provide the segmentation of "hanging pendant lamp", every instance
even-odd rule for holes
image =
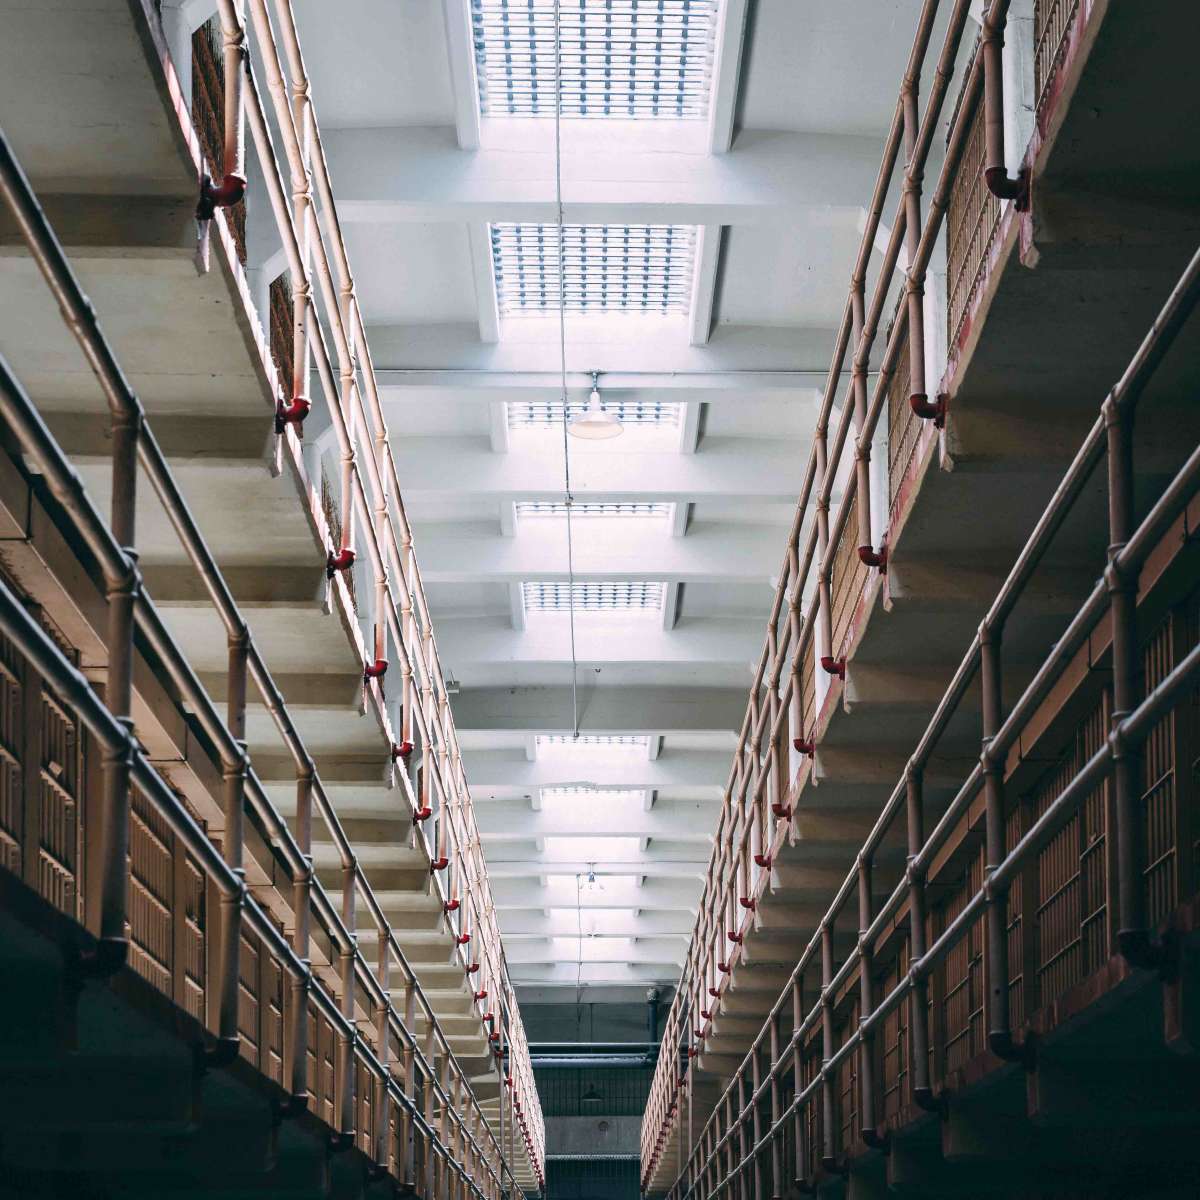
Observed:
[[[586,410],[568,421],[567,432],[578,438],[590,440],[605,440],[619,436],[623,431],[623,425],[617,417],[603,408],[598,387],[598,372],[592,372],[592,386]]]

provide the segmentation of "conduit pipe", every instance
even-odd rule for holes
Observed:
[[[243,72],[246,59],[245,37],[241,14],[243,0],[217,0],[223,43],[224,108],[223,157],[224,173],[222,182],[217,186],[206,173],[202,178],[197,220],[210,220],[216,209],[234,206],[245,196],[247,182],[244,158],[244,125]]]
[[[1005,162],[1004,139],[1004,100],[1002,55],[1006,22],[1010,0],[991,0],[983,20],[981,39],[984,81],[985,166],[984,171],[985,181],[990,193],[1000,199],[1014,201],[1017,211],[1028,211],[1030,199],[1030,173],[1028,168],[1022,168],[1015,179],[1008,176]]]

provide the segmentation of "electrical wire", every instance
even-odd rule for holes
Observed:
[[[571,488],[566,356],[564,214],[562,181],[561,124],[561,0],[554,0],[555,98],[554,140],[557,236],[558,300],[560,368],[564,478],[564,505],[566,514],[569,634],[571,662],[572,740],[580,737],[578,697],[578,666],[576,646],[575,589],[572,516],[573,497]]]

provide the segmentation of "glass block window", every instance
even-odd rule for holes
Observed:
[[[709,114],[718,0],[560,0],[561,82],[561,112],[564,117],[640,119],[705,119]],[[553,117],[555,110],[555,0],[471,0],[472,26],[480,111],[483,116]]]
[[[664,597],[665,585],[662,581],[600,581],[576,582],[573,586],[565,582],[526,582],[522,584],[525,612],[568,612],[572,607],[578,612],[645,611],[661,611]]]
[[[625,425],[646,426],[679,426],[682,404],[675,402],[605,400],[602,395],[601,405],[604,410],[613,414]],[[526,427],[561,426],[563,419],[563,403],[559,400],[549,401],[507,401],[507,425],[512,429]],[[567,406],[567,420],[571,419],[587,410],[586,402],[571,400]]]
[[[563,229],[563,276],[566,312],[575,314],[618,313],[632,314],[687,315],[690,305],[696,242],[695,225],[565,225]],[[559,306],[559,237],[557,224],[499,223],[490,227],[498,309],[502,316],[557,314]]]
[[[664,518],[670,515],[672,504],[664,502],[575,502],[570,505],[572,517]],[[518,518],[533,517],[549,517],[560,518],[566,515],[568,507],[565,502],[539,502],[516,502],[515,511]]]

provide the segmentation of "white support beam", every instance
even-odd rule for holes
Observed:
[[[666,584],[662,613],[662,631],[669,633],[675,629],[680,612],[683,584],[677,580],[671,580]]]
[[[494,268],[487,223],[473,222],[468,227],[472,271],[476,295],[480,343],[493,345],[499,341],[500,326]]]
[[[708,344],[716,309],[716,296],[723,235],[720,225],[704,225],[698,231],[690,311],[689,339],[692,346],[703,346]]]
[[[462,150],[477,150],[480,143],[480,124],[477,81],[472,31],[468,0],[442,0],[447,48],[455,115],[455,125],[458,147]]]
[[[541,788],[602,783],[620,789],[656,789],[674,798],[713,801],[720,800],[731,763],[725,749],[710,750],[674,749],[668,744],[653,756],[609,756],[604,746],[583,745],[568,757],[537,758],[532,735],[521,748],[463,749],[464,767],[477,799],[523,799]],[[650,739],[651,750],[664,739],[656,736]]]
[[[680,455],[675,450],[629,454],[605,443],[572,447],[572,489],[576,500],[607,500],[681,502],[712,498],[753,498],[795,503],[796,465],[808,456],[808,443],[790,439],[725,438],[701,455]],[[562,499],[561,446],[555,454],[550,438],[523,439],[503,455],[493,454],[487,442],[479,437],[424,436],[403,438],[393,447],[406,497],[433,497],[460,500],[470,496],[555,501]],[[422,539],[422,574],[428,581],[438,574]],[[681,541],[691,544],[696,533]]]
[[[679,451],[684,454],[693,454],[697,451],[699,444],[703,413],[703,401],[695,400],[689,400],[684,403],[683,419],[680,423]]]
[[[726,0],[721,6],[713,70],[712,93],[709,121],[709,139],[713,155],[727,154],[733,144],[745,46],[748,0]]]
[[[478,825],[489,846],[489,857],[497,845],[544,837],[624,836],[668,839],[710,845],[720,810],[720,801],[661,801],[650,811],[644,810],[640,799],[607,799],[602,793],[595,797],[570,797],[568,802],[554,802],[535,811],[529,802],[521,800],[485,802],[478,805],[476,813]]]
[[[630,938],[593,938],[585,935],[582,939],[568,936],[543,939],[516,939],[507,945],[505,956],[510,965],[549,964],[569,964],[572,957],[582,958],[584,966],[603,964],[630,965],[637,964],[681,968],[687,946],[684,938],[657,937],[634,941]]]
[[[667,630],[657,614],[629,615],[605,614],[597,620],[583,619],[591,614],[576,614],[575,656],[580,664],[623,664],[626,672],[648,677],[659,667],[698,665],[729,667],[720,677],[734,681],[745,678],[763,643],[761,619],[693,618],[680,627]],[[504,617],[439,617],[434,613],[440,643],[451,648],[457,674],[469,682],[476,666],[489,664],[569,666],[572,660],[569,613],[527,614],[524,630],[514,630]]]
[[[803,398],[806,390],[823,394],[837,330],[823,326],[719,325],[705,346],[690,345],[687,318],[667,316],[655,322],[649,335],[635,337],[624,317],[567,316],[567,389],[586,398],[593,370],[603,373],[605,392],[653,390],[664,399],[686,399],[678,393],[695,392],[704,400],[740,402],[747,392],[780,392],[788,398]],[[552,400],[561,395],[558,319],[529,316],[509,323],[499,344],[480,343],[477,322],[373,323],[367,331],[378,363],[376,374],[380,387],[474,388],[482,400],[494,388],[498,399],[519,390],[523,399]],[[847,227],[854,230],[859,216],[856,210]]]
[[[766,584],[781,558],[781,530],[773,525],[705,522],[693,527],[685,538],[664,518],[576,517],[573,522],[574,572],[577,579],[639,580],[656,578],[690,582],[734,582],[757,586]],[[498,537],[471,524],[424,522],[419,529],[422,576],[426,583],[513,582],[529,579],[566,581],[566,521],[560,518],[540,517],[522,521],[513,537]],[[681,500],[675,509],[686,511],[689,504]]]
[[[638,937],[687,936],[693,931],[694,917],[688,910],[643,911],[632,917],[628,911],[594,908],[590,903],[583,913],[584,934],[595,937]],[[500,918],[501,932],[504,940],[572,936],[576,933],[578,909],[564,906],[553,908],[546,912],[523,910],[502,911]]]
[[[580,732],[584,734],[706,734],[712,737],[712,748],[732,753],[747,704],[747,687],[656,687],[587,686],[580,689]],[[502,686],[465,688],[451,700],[456,726],[460,732],[505,731],[540,733],[571,733],[571,688],[566,684],[551,686]]]
[[[516,632],[523,632],[526,627],[526,616],[521,583],[517,581],[511,581],[508,586],[511,629]]]
[[[587,909],[594,910],[638,908],[648,911],[694,914],[701,887],[700,876],[693,879],[676,877],[652,879],[639,887],[626,877],[602,876],[598,880],[600,886],[588,895]],[[540,881],[537,869],[523,875],[497,879],[492,889],[497,908],[502,912],[544,912],[575,907],[577,894],[574,879],[568,875],[551,875]]]
[[[869,195],[878,169],[879,146],[877,137],[748,130],[739,137],[736,172],[723,157],[615,142],[601,122],[575,121],[561,162],[564,217],[570,223],[647,222],[651,223],[791,225],[817,211],[825,220],[836,208],[857,212]],[[556,218],[554,145],[552,122],[521,122],[508,144],[489,145],[465,155],[459,148],[457,132],[441,127],[344,128],[325,131],[324,140],[333,178],[339,181],[338,214],[345,223],[481,221],[553,222]]]

